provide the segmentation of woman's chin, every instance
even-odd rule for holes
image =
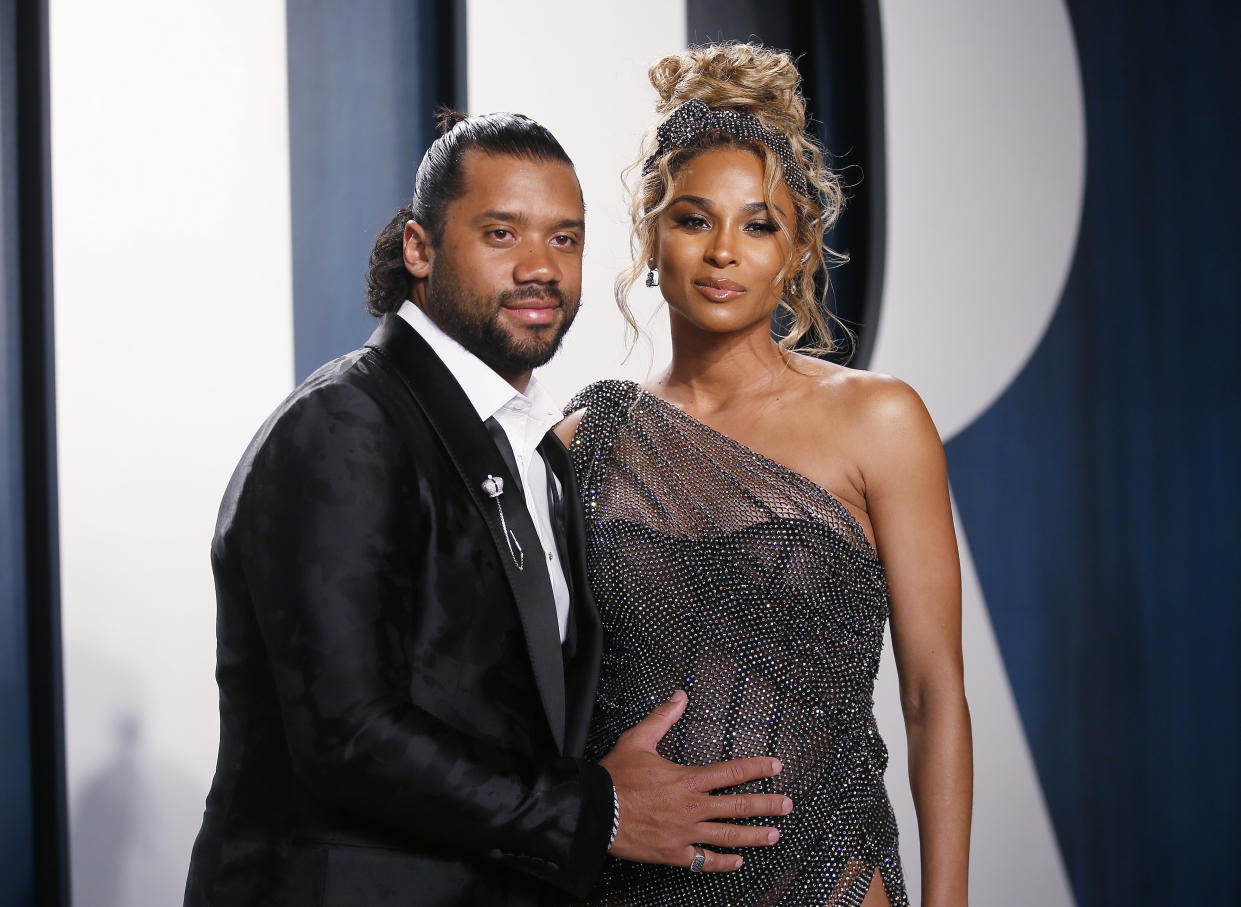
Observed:
[[[696,306],[687,310],[669,305],[671,315],[682,322],[682,327],[698,332],[723,336],[749,332],[761,329],[769,329],[771,316],[774,310],[756,312],[752,311],[741,311],[727,304],[717,304],[707,308]]]

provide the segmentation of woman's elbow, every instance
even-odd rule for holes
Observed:
[[[945,671],[923,679],[901,685],[900,699],[906,727],[921,727],[939,720],[951,720],[956,716],[965,716],[968,720],[968,709],[963,680],[959,672]]]

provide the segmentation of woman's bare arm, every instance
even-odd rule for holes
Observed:
[[[586,411],[585,407],[570,414],[553,428],[554,431],[566,448],[572,445],[578,427]]]
[[[877,378],[868,391],[862,464],[868,513],[888,579],[891,608],[891,629],[908,740],[910,782],[918,818],[924,906],[967,904],[968,851],[972,804],[972,753],[970,721],[963,685],[960,566],[951,512],[944,452],[937,432],[918,394],[899,381]]]

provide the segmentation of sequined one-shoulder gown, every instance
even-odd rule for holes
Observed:
[[[908,904],[897,847],[897,830],[883,780],[888,755],[873,718],[872,696],[888,612],[885,572],[875,552],[851,513],[824,488],[725,436],[630,382],[603,381],[581,391],[566,411],[586,409],[571,448],[586,515],[589,573],[605,631],[601,677],[587,756],[598,759],[611,749],[619,736],[678,688],[690,695],[686,713],[659,747],[662,756],[683,764],[703,764],[740,757],[774,756],[784,763],[783,774],[738,789],[784,793],[796,803],[791,816],[761,820],[782,830],[777,846],[748,850],[742,869],[726,874],[692,874],[686,869],[611,860],[590,901],[602,905],[861,905],[877,868],[892,907]]]

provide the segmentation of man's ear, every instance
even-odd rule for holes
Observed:
[[[425,227],[411,219],[405,224],[403,240],[403,258],[406,269],[414,278],[425,278],[429,275],[431,260],[433,256],[432,245],[429,233]]]

